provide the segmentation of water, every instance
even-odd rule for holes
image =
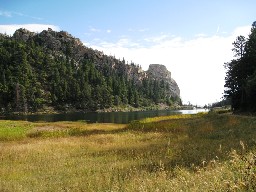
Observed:
[[[104,113],[90,112],[86,113],[80,112],[71,113],[55,114],[30,115],[20,115],[10,116],[0,117],[0,119],[11,120],[24,120],[33,122],[38,121],[52,122],[61,121],[86,121],[90,123],[118,123],[125,124],[130,122],[130,121],[142,119],[149,117],[165,116],[179,114],[195,114],[199,112],[203,112],[206,110],[202,109],[195,109],[193,110],[163,110],[149,111],[127,112],[110,112]]]

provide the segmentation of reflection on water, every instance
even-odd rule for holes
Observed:
[[[1,117],[1,119],[17,120],[36,121],[54,122],[59,121],[76,121],[80,120],[87,121],[91,123],[96,123],[94,122],[103,123],[120,123],[125,124],[131,122],[129,121],[137,120],[149,117],[165,116],[179,114],[195,114],[199,112],[203,112],[206,110],[202,109],[196,109],[192,110],[165,110],[149,111],[127,112],[115,112],[101,113],[91,112],[87,113],[79,112],[73,113],[57,114],[29,115],[11,116]]]

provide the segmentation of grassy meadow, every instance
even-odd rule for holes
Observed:
[[[180,115],[151,118],[138,121],[134,121],[127,125],[111,124],[89,124],[82,122],[33,123],[22,121],[0,121],[0,191],[6,192],[21,191],[123,191],[225,191],[256,191],[256,117],[209,113],[210,114]]]

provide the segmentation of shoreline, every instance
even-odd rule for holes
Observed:
[[[92,110],[84,110],[80,109],[68,108],[65,110],[57,110],[51,107],[48,107],[42,110],[40,110],[36,112],[18,112],[14,111],[10,112],[2,112],[0,113],[0,117],[13,116],[17,116],[36,115],[43,115],[60,114],[77,113],[81,112],[82,113],[100,113],[119,112],[131,112],[148,111],[167,110],[192,110],[194,109],[193,106],[178,106],[180,105],[172,106],[168,106],[164,104],[159,104],[157,105],[153,105],[146,107],[140,107],[136,108],[129,105],[120,106],[116,106],[108,108],[100,109],[94,111]]]

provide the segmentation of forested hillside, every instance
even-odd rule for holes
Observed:
[[[245,111],[256,112],[256,21],[252,25],[251,32],[248,38],[246,38],[243,36],[238,36],[233,44],[234,48],[233,48],[235,59],[227,63],[225,63],[225,67],[227,70],[225,81],[225,97],[231,100],[233,111]]]
[[[147,73],[140,68],[140,66],[116,58],[112,56],[108,56],[101,52],[84,46],[79,39],[75,38],[66,32],[56,32],[49,29],[39,33],[33,33],[23,29],[18,29],[12,37],[0,33],[0,108],[2,113],[11,112],[35,112],[48,107],[52,107],[57,110],[61,110],[73,108],[78,110],[93,111],[114,106],[125,105],[129,105],[134,107],[147,106],[152,104],[165,103],[169,105],[176,101],[180,102],[179,95],[172,94],[169,82],[153,78],[148,77]]]

